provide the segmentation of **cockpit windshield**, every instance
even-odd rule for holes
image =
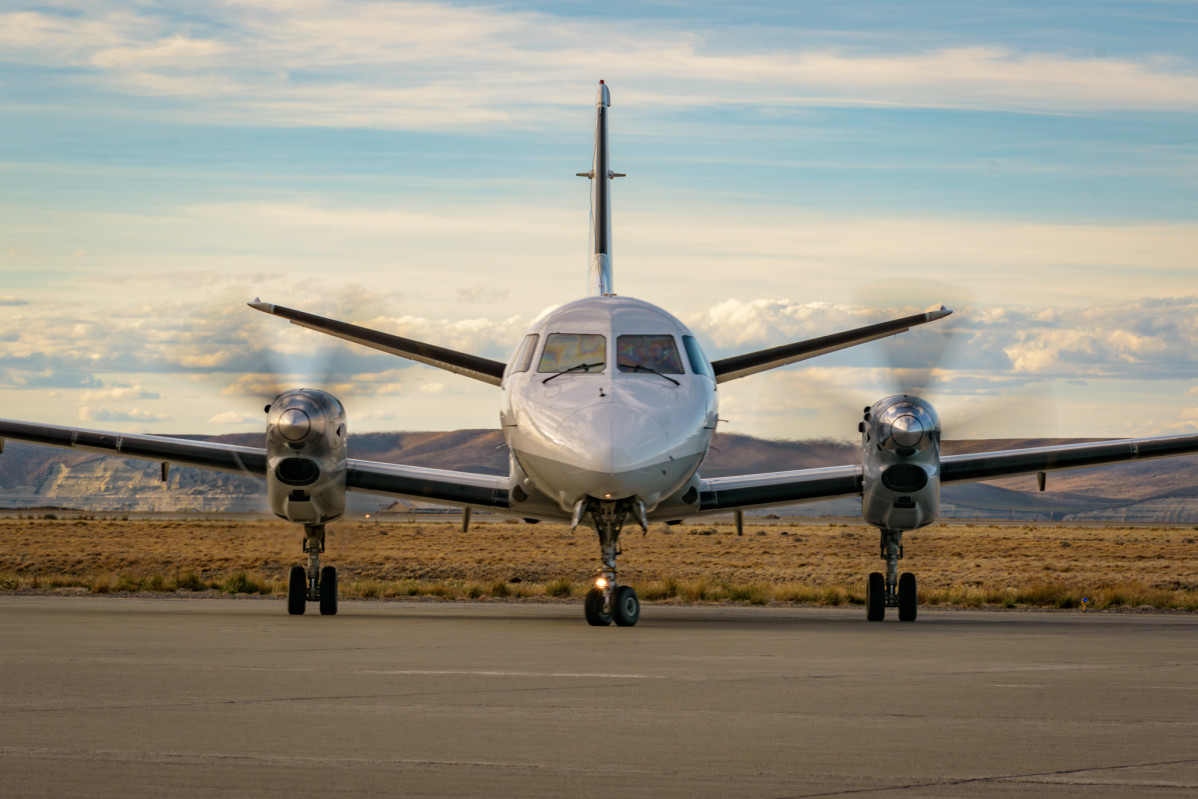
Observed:
[[[585,372],[603,372],[605,365],[606,336],[599,334],[565,333],[552,333],[547,336],[538,368],[539,373],[560,373],[568,371]]]
[[[683,374],[682,363],[673,337],[669,335],[620,335],[617,340],[617,365],[621,372],[649,371],[661,374]]]

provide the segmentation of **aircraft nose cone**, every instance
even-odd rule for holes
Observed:
[[[606,403],[583,408],[564,419],[558,432],[562,439],[577,442],[578,450],[582,455],[582,465],[586,470],[606,474],[614,474],[635,470],[663,459],[669,446],[665,430],[653,416],[640,408],[616,403]]]

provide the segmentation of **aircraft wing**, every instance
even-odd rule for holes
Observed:
[[[78,450],[113,456],[174,464],[264,478],[266,474],[266,449],[151,435],[117,433],[0,419],[0,451],[4,439]],[[498,508],[508,508],[507,477],[475,473],[450,471],[369,461],[349,459],[347,463],[346,490],[356,491],[458,505]]]
[[[7,439],[135,459],[173,463],[186,466],[261,477],[266,473],[266,449],[159,436],[117,433],[61,426],[5,420],[0,420],[0,441]]]
[[[947,456],[941,459],[941,480],[943,484],[976,481],[1030,473],[1073,469],[1138,460],[1178,456],[1198,452],[1198,435],[1177,436],[1116,440]]]
[[[507,476],[461,472],[351,459],[347,463],[347,489],[356,491],[456,505],[505,509],[509,507]]]
[[[247,305],[257,310],[289,320],[293,324],[396,355],[497,386],[501,383],[506,364],[489,359],[319,316],[301,311],[255,300]]]
[[[851,330],[713,361],[711,365],[717,384],[754,374],[907,331],[912,327],[932,322],[950,315],[952,311],[941,306],[939,310],[927,312]]]
[[[941,483],[946,484],[985,480],[1015,475],[1090,467],[1139,460],[1186,455],[1198,452],[1198,435],[1116,440],[947,456],[941,459]],[[857,465],[840,466],[704,479],[700,481],[699,513],[703,515],[734,510],[796,504],[857,495],[862,491],[862,468]]]
[[[731,510],[803,503],[861,494],[863,469],[857,465],[842,466],[702,479],[700,485],[699,514],[727,512]]]

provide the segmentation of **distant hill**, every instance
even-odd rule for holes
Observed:
[[[202,511],[262,511],[267,509],[260,479],[173,466],[167,485],[161,484],[158,464],[36,446],[8,441],[0,458],[0,508],[58,506],[97,511],[193,510]],[[1185,457],[1049,474],[1047,492],[1038,492],[1034,476],[944,487],[941,508],[945,517],[1044,520],[1099,520],[1198,523],[1198,456]],[[350,437],[350,457],[453,470],[507,474],[508,452],[499,430],[460,430],[445,432],[358,433]],[[857,445],[830,440],[800,441],[765,440],[743,435],[719,433],[701,472],[706,477],[815,467],[857,462]],[[1064,439],[945,441],[944,454],[1000,450],[1071,442]],[[823,516],[853,516],[859,514],[859,500],[845,499],[770,510],[778,515]],[[240,434],[214,437],[179,436],[251,446],[263,446],[262,434]],[[351,509],[366,513],[389,504],[384,497],[350,494]]]

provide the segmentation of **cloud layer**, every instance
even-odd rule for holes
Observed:
[[[577,103],[579,85],[560,83],[553,75],[573,75],[590,85],[596,75],[632,86],[624,101],[646,108],[761,104],[770,108],[848,106],[952,108],[1054,113],[1118,110],[1198,111],[1198,67],[1174,55],[1094,55],[1018,49],[986,42],[917,48],[887,37],[842,37],[852,44],[832,45],[796,24],[790,37],[777,30],[766,46],[744,47],[736,30],[682,25],[668,16],[627,22],[480,6],[414,2],[326,2],[211,5],[187,17],[162,12],[157,6],[100,3],[0,14],[0,47],[29,68],[81,69],[94,89],[134,97],[187,99],[191,110],[232,123],[419,129],[461,129],[479,125],[529,127],[568,114]]]
[[[260,404],[289,386],[325,387],[381,426],[460,427],[440,409],[425,419],[433,401],[446,400],[456,412],[463,400],[475,404],[486,419],[494,414],[496,395],[468,380],[340,342],[257,315],[238,302],[181,315],[179,307],[148,306],[142,315],[75,317],[43,309],[0,324],[0,360],[0,376],[6,389],[55,389],[56,396],[77,406],[81,422],[133,422],[141,429],[178,429],[180,423],[253,430],[261,425]],[[843,417],[861,404],[900,389],[925,393],[947,403],[948,416],[960,416],[996,397],[1023,404],[1029,392],[1116,396],[1130,385],[1162,385],[1181,415],[1157,418],[1151,433],[1193,428],[1192,396],[1182,396],[1198,374],[1198,297],[1145,300],[1088,308],[958,308],[953,316],[894,338],[828,356],[806,364],[728,384],[723,391],[724,412],[742,431],[768,435],[771,425],[792,435],[849,428]],[[874,307],[768,299],[746,301],[729,299],[687,319],[713,359],[852,328],[914,312],[911,306]],[[380,315],[363,318],[346,307],[341,317],[373,328],[503,360],[531,320],[523,317],[446,319]],[[1084,425],[1069,434],[1085,435]]]

